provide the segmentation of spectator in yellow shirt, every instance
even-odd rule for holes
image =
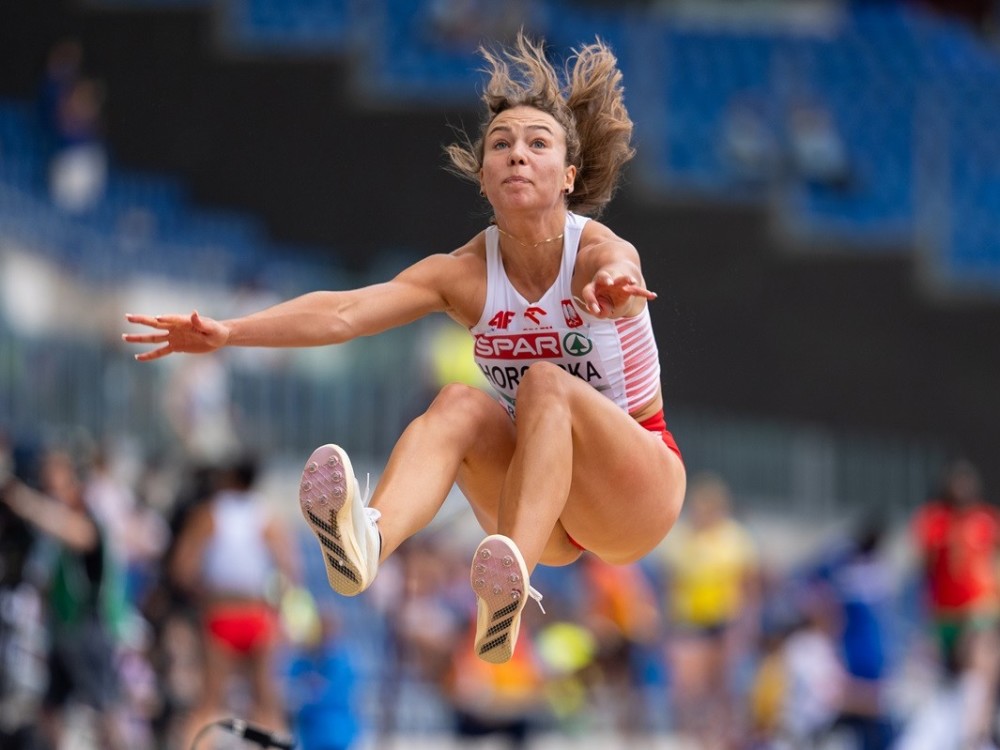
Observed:
[[[667,658],[671,669],[672,700],[677,729],[708,748],[725,746],[729,732],[737,731],[741,717],[735,716],[730,677],[735,660],[749,648],[755,637],[758,562],[756,546],[748,530],[733,517],[729,486],[716,475],[702,475],[691,482],[681,521],[662,548],[666,572],[666,603],[670,621]]]

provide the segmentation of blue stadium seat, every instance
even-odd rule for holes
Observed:
[[[563,0],[524,0],[525,28],[563,51],[601,37],[613,46],[625,75],[627,104],[636,123],[641,178],[646,188],[744,200],[781,198],[779,209],[789,223],[818,237],[837,236],[861,248],[906,244],[928,220],[924,206],[945,203],[950,230],[939,232],[944,276],[996,278],[1000,264],[997,220],[1000,198],[1000,56],[965,25],[911,5],[895,3],[850,4],[843,24],[824,34],[693,21],[665,12],[596,6]],[[502,22],[503,6],[429,0],[232,0],[224,4],[228,39],[250,51],[352,54],[364,89],[402,104],[473,105],[482,80],[476,46]],[[193,255],[219,253],[212,265],[219,274],[237,273],[238,263],[223,259],[255,254],[267,245],[262,229],[249,218],[192,211],[179,184],[113,167],[105,201],[92,215],[76,222],[94,235],[133,243],[162,242],[171,246],[170,272],[183,274]],[[0,216],[11,216],[5,204],[33,216],[44,210],[46,193],[45,140],[33,123],[33,109],[22,102],[0,102],[0,189]],[[852,177],[849,190],[832,190],[789,171],[790,115],[804,100],[824,109],[848,156]],[[735,117],[751,113],[771,155],[762,170],[755,173],[733,159],[731,135]],[[109,4],[209,4],[212,0],[103,0]],[[153,235],[121,230],[141,228],[141,212],[155,216]],[[43,223],[50,242],[68,224],[61,220]],[[461,8],[480,9],[462,25]]]

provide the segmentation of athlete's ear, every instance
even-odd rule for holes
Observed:
[[[570,165],[566,168],[566,172],[564,186],[564,193],[568,195],[573,192],[577,170],[576,165]]]

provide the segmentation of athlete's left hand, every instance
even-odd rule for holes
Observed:
[[[641,309],[643,301],[656,299],[657,294],[645,288],[644,284],[633,275],[625,273],[618,274],[610,270],[601,270],[596,273],[592,281],[584,286],[579,300],[590,314],[600,318],[610,319],[624,317],[637,314]]]

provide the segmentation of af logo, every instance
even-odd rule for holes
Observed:
[[[564,335],[563,340],[563,347],[566,352],[572,355],[579,357],[585,356],[592,350],[593,346],[592,341],[581,333],[572,331]]]
[[[488,324],[490,327],[501,330],[507,330],[514,317],[515,313],[511,311],[501,310],[496,313],[491,319]]]

